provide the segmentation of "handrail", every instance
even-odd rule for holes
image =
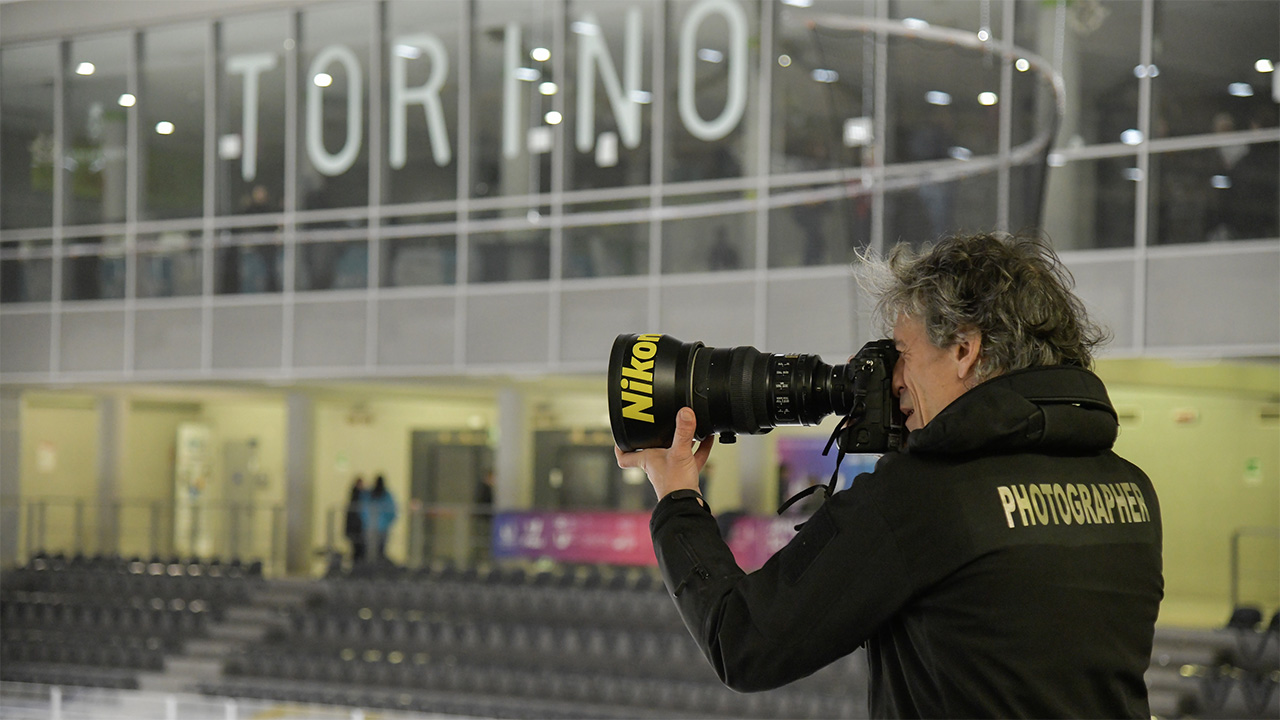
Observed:
[[[23,526],[20,536],[22,543],[17,559],[22,562],[39,553],[142,555],[139,545],[145,546],[147,555],[154,557],[174,553],[186,538],[177,538],[179,507],[174,501],[154,498],[119,498],[101,502],[85,497],[51,495],[21,498],[16,513]],[[183,509],[204,528],[190,534],[198,538],[205,551],[194,547],[184,548],[181,554],[237,557],[261,559],[268,574],[284,571],[284,507],[279,504],[249,503],[220,499],[191,501]],[[61,517],[63,523],[50,522]]]

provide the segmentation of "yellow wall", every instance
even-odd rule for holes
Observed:
[[[121,555],[151,556],[152,552],[165,553],[169,547],[165,519],[168,515],[174,495],[174,458],[177,428],[181,423],[197,420],[201,407],[196,403],[136,401],[130,403],[123,429],[124,443],[116,495],[121,501],[118,529]],[[155,523],[161,526],[153,531]]]
[[[1121,413],[1132,417],[1123,420],[1115,451],[1140,467],[1151,477],[1158,494],[1163,515],[1166,595],[1161,620],[1174,625],[1222,625],[1230,615],[1230,537],[1240,527],[1266,527],[1280,534],[1280,424],[1260,419],[1261,410],[1275,403],[1274,395],[1188,388],[1154,388],[1114,382],[1110,387],[1111,398]],[[1252,537],[1241,543],[1240,602],[1261,604],[1268,614],[1280,606],[1280,542],[1274,534],[1269,537]]]
[[[91,396],[56,393],[33,393],[24,396],[22,406],[22,448],[20,489],[23,498],[39,497],[48,500],[44,505],[44,521],[46,545],[51,548],[73,547],[76,537],[75,507],[77,500],[84,505],[82,531],[89,548],[96,547],[97,532],[96,513],[98,486],[98,450],[99,416],[96,400]],[[24,511],[21,538],[25,549],[27,523],[32,516]],[[40,548],[26,548],[29,552]]]

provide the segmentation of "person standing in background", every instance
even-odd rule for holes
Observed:
[[[384,476],[380,474],[376,477],[372,490],[365,494],[361,507],[361,518],[366,536],[366,543],[373,551],[372,559],[377,563],[385,560],[385,545],[390,528],[397,516],[396,502],[386,486]]]
[[[366,554],[366,547],[362,510],[364,490],[363,477],[357,476],[352,486],[346,512],[344,526],[344,533],[351,547],[352,561],[352,568],[364,562]]]

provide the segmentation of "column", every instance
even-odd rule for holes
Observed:
[[[498,511],[529,507],[532,502],[532,447],[526,414],[526,398],[518,388],[509,386],[501,389],[497,397],[499,439],[496,451],[495,466],[494,508]]]
[[[312,565],[314,482],[314,403],[310,397],[299,393],[290,393],[286,399],[285,502],[285,539],[284,548],[286,573],[290,575],[309,575]]]
[[[117,520],[115,511],[121,467],[124,453],[125,425],[127,421],[128,400],[120,396],[104,395],[97,398],[99,439],[97,457],[97,480],[95,504],[85,515],[86,529],[90,522],[88,518],[96,518],[96,537],[91,541],[87,531],[83,538],[88,546],[77,549],[83,552],[112,553],[118,551]]]
[[[21,395],[14,389],[0,389],[0,567],[9,567],[20,561],[19,553],[22,505],[21,486]]]

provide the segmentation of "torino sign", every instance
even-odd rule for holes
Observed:
[[[725,137],[740,123],[747,103],[748,21],[744,8],[731,0],[702,0],[692,7],[679,29],[677,107],[682,124],[695,137],[710,142]],[[639,8],[632,7],[625,13],[621,73],[592,13],[584,14],[574,26],[579,28],[577,48],[577,93],[575,146],[579,152],[590,152],[594,147],[597,73],[603,86],[623,145],[634,150],[641,140],[642,17]],[[358,56],[342,43],[320,48],[307,68],[304,144],[308,158],[318,171],[329,176],[341,175],[351,168],[359,154],[363,138],[362,112],[363,76]],[[449,57],[439,36],[425,32],[394,37],[389,46],[388,161],[394,169],[405,167],[408,113],[423,112],[433,159],[439,167],[450,164],[453,154],[439,92],[450,79]],[[717,117],[702,118],[696,107],[697,34],[701,25],[714,15],[723,19],[728,28],[723,66],[727,75],[725,106]],[[270,52],[227,57],[226,73],[242,77],[243,97],[241,175],[246,182],[256,178],[260,76],[277,67],[278,57]],[[511,23],[505,26],[503,61],[502,151],[506,158],[516,158],[524,151],[525,114],[521,110],[521,81],[522,41],[520,25]],[[348,80],[346,95],[346,136],[341,148],[331,153],[323,141],[323,107],[325,89],[313,80],[340,68]],[[411,87],[407,81],[410,62],[423,62],[430,68],[426,82]],[[416,52],[396,52],[401,47],[415,48]]]

